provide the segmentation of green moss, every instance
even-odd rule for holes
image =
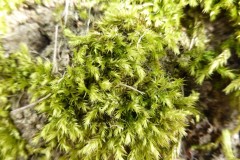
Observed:
[[[209,15],[209,19],[214,21],[220,13],[219,8],[227,9],[229,7],[236,9],[236,3],[224,1],[217,3],[208,0],[203,3],[194,0],[188,1],[183,0],[175,1],[136,1],[122,2],[114,1],[105,5],[107,9],[101,19],[84,35],[77,35],[68,29],[63,30],[73,55],[69,67],[67,65],[64,73],[52,73],[52,63],[39,57],[33,58],[28,52],[27,47],[23,46],[21,52],[10,54],[8,58],[1,52],[0,59],[0,97],[1,103],[0,118],[0,134],[6,137],[0,146],[4,148],[0,153],[3,158],[9,156],[16,157],[29,155],[26,144],[20,137],[9,116],[10,104],[9,96],[25,90],[30,98],[30,103],[36,102],[39,98],[50,95],[47,99],[37,104],[35,109],[40,113],[47,115],[48,119],[47,123],[34,139],[38,147],[31,152],[43,154],[47,160],[53,158],[56,150],[62,153],[61,159],[172,159],[177,156],[177,147],[182,137],[186,134],[185,129],[191,115],[198,115],[194,105],[198,98],[199,93],[193,92],[189,95],[184,94],[184,81],[186,77],[182,76],[181,72],[186,72],[186,76],[193,76],[195,81],[200,84],[216,72],[231,82],[224,92],[229,93],[239,89],[237,73],[229,69],[228,61],[232,54],[231,49],[239,43],[228,40],[224,41],[218,49],[210,48],[204,22],[197,23],[201,13],[193,18],[192,26],[185,28],[181,21],[188,16],[185,12],[186,7],[199,7]],[[231,20],[237,23],[239,18],[234,15],[235,11],[231,11]],[[173,63],[177,68],[167,66]],[[87,14],[79,11],[80,14]],[[237,31],[235,36],[239,36]],[[7,136],[10,132],[12,136]],[[40,145],[42,140],[44,144]]]
[[[192,114],[191,111],[194,103],[197,99],[195,94],[185,98],[181,91],[182,81],[183,80],[168,76],[159,60],[166,55],[161,41],[165,41],[155,32],[146,28],[146,24],[138,14],[138,9],[134,7],[130,8],[123,7],[121,8],[115,8],[107,12],[105,17],[97,24],[94,29],[84,36],[79,36],[72,34],[68,29],[64,32],[69,39],[69,43],[74,53],[72,61],[72,65],[68,67],[60,82],[51,86],[51,93],[53,94],[45,103],[38,107],[40,111],[42,107],[50,116],[49,122],[38,136],[43,138],[49,145],[48,149],[52,150],[57,147],[69,154],[65,154],[65,158],[73,158],[93,159],[98,158],[107,159],[111,157],[115,159],[157,159],[160,157],[165,158],[172,154],[174,149],[181,137],[185,134],[184,127],[186,126],[187,116]]]
[[[0,158],[3,159],[14,159],[22,157],[23,158],[27,158],[26,142],[23,140],[22,139],[18,131],[8,115],[9,115],[9,112],[1,108],[0,113],[0,134],[1,138],[0,145],[1,149],[0,154]]]

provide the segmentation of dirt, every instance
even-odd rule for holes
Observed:
[[[214,74],[208,80],[204,81],[202,85],[198,85],[189,77],[190,79],[186,81],[186,91],[194,89],[200,93],[200,98],[198,103],[196,107],[200,110],[202,114],[200,122],[194,122],[190,123],[187,132],[187,136],[183,140],[182,151],[182,155],[183,159],[194,160],[223,160],[227,159],[224,155],[221,146],[221,142],[215,147],[210,147],[217,143],[218,139],[220,138],[223,130],[225,129],[234,130],[239,122],[239,108],[236,104],[232,103],[233,99],[233,95],[227,95],[222,91],[227,85],[229,83],[229,79],[223,79],[219,74]],[[221,45],[233,35],[236,30],[233,26],[233,22],[229,21],[228,15],[223,12],[217,18],[216,22],[211,22],[209,16],[206,14],[202,13],[199,19],[202,23],[204,23],[206,35],[209,40],[209,44],[208,49],[217,51],[221,53],[222,50]],[[240,157],[240,133],[235,133],[232,137],[232,145],[235,156]],[[185,11],[190,15],[186,18],[183,23],[188,25],[195,22],[193,17],[197,14],[201,13],[201,8],[196,8],[191,10],[187,7]],[[240,61],[235,52],[232,48],[232,56],[229,58],[228,63],[229,68],[234,69],[238,69],[240,66]]]
[[[225,160],[226,158],[222,152],[221,147],[221,142],[215,147],[210,147],[214,142],[216,145],[221,135],[223,130],[226,129],[233,130],[239,124],[237,119],[238,113],[237,109],[230,105],[230,96],[226,96],[222,91],[222,88],[216,87],[216,83],[219,77],[213,77],[212,81],[205,81],[199,89],[200,93],[200,100],[198,104],[198,108],[203,111],[202,117],[203,117],[201,121],[197,123],[191,123],[187,130],[187,135],[183,141],[183,150],[185,155],[184,158],[190,160],[203,160],[207,159],[212,160]],[[232,136],[232,144],[235,155],[239,157],[240,149],[240,135],[237,133]],[[195,148],[192,146],[205,146],[205,148]]]

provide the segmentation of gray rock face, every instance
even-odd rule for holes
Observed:
[[[55,19],[53,14],[54,8],[53,10],[53,6],[46,7],[41,5],[35,5],[28,8],[23,7],[18,10],[13,11],[6,19],[6,22],[9,29],[7,33],[3,38],[2,42],[4,50],[8,53],[15,52],[19,49],[19,44],[22,43],[26,43],[32,53],[40,53],[51,43],[53,36],[54,31]]]

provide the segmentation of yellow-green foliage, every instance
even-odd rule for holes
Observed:
[[[7,89],[8,87],[12,87],[12,85],[16,84],[15,88],[17,88],[18,84],[14,82],[12,78],[8,78],[13,76],[12,75],[13,73],[17,74],[14,70],[15,66],[13,65],[16,63],[9,59],[8,60],[4,62],[3,60],[5,59],[2,50],[0,50],[0,72],[1,70],[0,77],[0,137],[1,135],[0,146],[1,150],[0,151],[0,159],[15,159],[18,157],[25,157],[26,159],[26,143],[22,139],[18,131],[12,122],[10,117],[9,110],[11,106],[9,102],[10,97],[11,93],[15,93],[20,89]],[[20,79],[25,80],[22,77]],[[19,83],[21,83],[20,80]]]
[[[187,116],[192,114],[193,105],[197,98],[196,94],[186,97],[182,94],[181,87],[183,82],[182,79],[172,77],[167,74],[160,61],[162,57],[166,56],[166,52],[165,48],[174,49],[171,45],[167,45],[168,39],[166,40],[155,31],[148,27],[145,20],[145,16],[138,13],[144,10],[130,5],[128,7],[124,6],[108,11],[104,19],[96,25],[94,29],[84,36],[73,35],[69,30],[66,30],[66,35],[69,39],[69,43],[74,53],[71,66],[68,66],[65,74],[61,77],[51,75],[51,65],[47,62],[43,62],[40,58],[34,59],[29,56],[26,48],[23,48],[21,53],[11,54],[9,58],[2,56],[0,61],[1,67],[1,82],[4,94],[10,95],[20,91],[25,90],[31,97],[31,101],[35,101],[39,97],[51,93],[51,96],[37,107],[39,111],[48,114],[49,121],[38,135],[46,142],[45,155],[49,156],[52,151],[57,148],[65,152],[64,157],[72,159],[90,159],[101,158],[106,159],[113,157],[116,159],[155,159],[171,157],[175,146],[184,134],[184,129],[187,124]]]
[[[0,143],[1,150],[0,151],[0,159],[16,159],[17,157],[21,157],[25,158],[27,157],[26,150],[26,144],[24,140],[23,141],[18,131],[14,125],[13,124],[9,116],[9,112],[4,108],[0,108],[0,134],[1,138]]]
[[[34,85],[38,85],[44,82],[41,80],[44,78],[46,82],[47,78],[46,74],[52,71],[48,72],[48,68],[51,69],[51,64],[46,62],[44,64],[40,58],[38,58],[33,60],[29,54],[28,50],[27,50],[26,46],[22,45],[20,52],[14,54],[10,54],[9,56],[5,55],[1,50],[0,55],[0,133],[1,137],[0,146],[1,147],[0,154],[0,159],[14,159],[22,157],[22,158],[27,157],[29,147],[27,147],[25,141],[21,137],[18,131],[12,122],[10,116],[9,111],[12,104],[10,103],[12,98],[16,98],[19,93],[24,92],[27,87],[29,92],[30,90],[29,86]],[[33,75],[37,74],[41,75],[42,77],[37,77],[40,79],[34,79]],[[38,96],[42,93],[32,94],[32,99],[34,99],[34,95]]]
[[[196,23],[200,14],[195,16],[189,27],[185,28],[181,21],[188,16],[184,11],[185,7],[199,7],[208,14],[210,19],[214,21],[221,8],[226,10],[229,6],[236,10],[237,2],[233,1],[209,1],[181,0],[177,1],[161,0],[151,1],[135,0],[124,2],[115,0],[106,5],[107,10],[99,21],[93,24],[93,28],[83,35],[77,35],[68,29],[63,30],[73,55],[70,64],[63,73],[52,74],[52,63],[39,57],[33,59],[24,45],[21,51],[7,56],[1,53],[0,58],[0,98],[1,102],[0,119],[0,124],[8,123],[12,125],[5,128],[0,126],[0,134],[15,133],[10,137],[13,142],[0,152],[1,157],[11,156],[15,158],[29,153],[25,152],[25,142],[21,140],[16,130],[7,118],[10,106],[9,96],[25,91],[30,96],[30,104],[47,95],[52,95],[36,106],[37,112],[46,114],[49,120],[35,138],[35,143],[39,144],[43,141],[43,145],[30,153],[40,153],[47,159],[52,159],[55,150],[63,152],[61,159],[120,159],[137,159],[172,159],[180,139],[184,136],[187,123],[187,117],[196,113],[194,106],[199,94],[194,92],[186,97],[183,89],[184,79],[179,72],[184,71],[190,76],[195,77],[195,81],[200,84],[214,73],[219,73],[223,78],[234,79],[225,90],[228,93],[239,89],[237,74],[228,68],[228,60],[232,54],[231,50],[233,46],[238,46],[239,41],[231,41],[238,36],[238,32],[227,40],[216,50],[209,47],[208,40],[203,22]],[[240,21],[233,10],[229,16],[237,25]],[[6,145],[10,140],[6,139],[0,143],[0,147]],[[168,67],[170,65],[178,66],[178,68]],[[239,49],[235,51],[240,55]],[[11,144],[20,144],[12,146]]]
[[[51,92],[53,95],[37,109],[47,112],[51,119],[38,136],[41,137],[49,143],[49,151],[58,145],[62,151],[66,151],[65,158],[76,159],[80,158],[85,159],[108,159],[112,157],[115,159],[155,159],[171,157],[175,145],[184,134],[184,128],[186,125],[186,118],[191,112],[194,103],[197,99],[196,93],[186,98],[181,92],[182,80],[168,76],[166,72],[162,67],[160,59],[166,55],[163,44],[165,40],[154,31],[146,28],[146,23],[139,13],[140,10],[136,7],[129,5],[128,7],[122,6],[119,8],[115,8],[107,12],[105,17],[97,24],[94,29],[84,36],[79,36],[72,34],[68,29],[64,32],[69,39],[69,43],[73,51],[72,65],[68,67],[61,81],[52,87]]]
[[[222,138],[221,136],[222,140],[222,145],[223,151],[227,159],[232,160],[237,160],[234,155],[232,149],[231,135],[229,131],[230,130],[226,130],[226,129],[222,131]]]
[[[188,31],[191,37],[189,44],[189,50],[182,53],[179,59],[177,60],[180,66],[187,69],[191,75],[196,77],[196,81],[200,84],[207,78],[211,77],[212,74],[216,72],[222,76],[222,78],[234,79],[239,71],[238,70],[235,74],[232,69],[229,69],[228,62],[229,58],[234,54],[240,55],[239,44],[240,44],[239,37],[239,30],[236,28],[239,28],[240,22],[239,2],[230,0],[223,0],[219,1],[209,0],[203,1],[199,0],[190,0],[189,5],[194,8],[188,9],[193,11],[196,7],[200,7],[204,13],[208,15],[210,20],[214,22],[218,17],[222,13],[226,11],[226,17],[232,24],[233,30],[231,35],[216,48],[212,48],[210,45],[211,40],[208,36],[207,24],[200,18],[203,15],[199,14],[195,14],[193,18],[194,20],[192,24],[188,24],[189,26]],[[229,86],[225,91],[229,92]]]

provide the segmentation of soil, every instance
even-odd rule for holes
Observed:
[[[203,113],[201,121],[197,123],[191,122],[187,130],[187,134],[182,143],[182,158],[188,160],[204,160],[208,159],[219,160],[225,160],[224,155],[219,147],[210,150],[198,149],[193,149],[192,146],[198,146],[215,142],[220,135],[223,129],[233,129],[236,127],[238,111],[234,107],[230,105],[231,96],[226,96],[222,91],[224,84],[217,86],[216,83],[220,77],[216,75],[210,80],[206,81],[200,86],[193,84],[201,94],[200,100],[197,106]],[[29,48],[33,56],[39,55],[45,58],[51,59],[54,49],[54,39],[55,27],[58,23],[54,14],[55,6],[64,5],[64,1],[55,0],[53,1],[44,3],[43,5],[38,5],[28,2],[17,10],[12,12],[7,19],[7,24],[10,29],[2,41],[6,54],[10,54],[18,50],[20,43],[25,43]],[[38,113],[32,109],[28,109],[11,116],[14,122],[24,139],[31,143],[31,140],[46,122],[46,117],[43,115]],[[218,25],[223,24],[222,20],[208,27],[210,28],[210,36],[212,36],[214,40],[212,46],[215,47],[230,35],[231,33],[227,27]],[[60,32],[58,36],[59,43],[58,48],[58,56],[61,67],[60,68],[60,73],[70,60],[71,54],[66,44],[66,41]],[[72,29],[79,33],[82,31],[86,30],[86,22],[79,20],[82,18],[74,18],[75,13],[71,12],[69,14],[69,24],[71,24]],[[240,158],[240,141],[239,134],[232,135],[233,148],[238,157]],[[19,99],[16,107],[14,104],[12,109],[28,104],[28,96],[26,93],[23,93],[18,97]],[[239,67],[240,65],[233,57],[231,60],[234,67]],[[221,26],[219,29],[215,26]]]
[[[212,143],[216,143],[221,135],[223,130],[226,129],[233,130],[239,124],[237,118],[239,113],[235,107],[230,105],[230,97],[232,96],[227,96],[222,92],[222,88],[217,88],[215,84],[219,77],[213,77],[212,81],[205,81],[199,89],[200,93],[200,100],[198,104],[199,109],[203,111],[202,120],[197,123],[193,123],[188,127],[187,134],[183,141],[184,147],[183,145],[183,150],[185,154],[185,159],[192,160],[207,160],[205,159],[214,160],[225,160],[224,154],[222,152],[220,145],[215,147],[207,148],[207,144],[208,145]],[[235,154],[239,159],[240,147],[240,135],[237,133],[232,136],[232,142],[233,150]],[[195,150],[193,146],[200,146],[204,146],[204,144],[206,148],[197,148]]]

